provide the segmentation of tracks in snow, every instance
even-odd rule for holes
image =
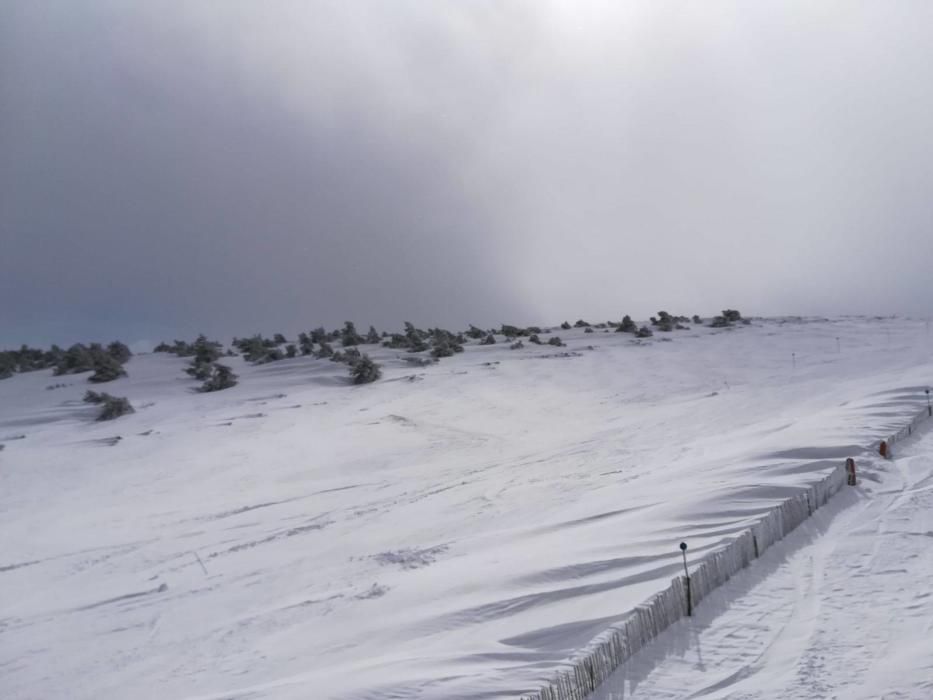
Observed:
[[[617,671],[591,700],[653,699],[754,700],[769,698],[933,698],[933,658],[926,652],[933,619],[933,435],[914,445],[914,455],[886,464],[856,489],[847,489],[747,569],[703,601],[693,618],[677,623]]]

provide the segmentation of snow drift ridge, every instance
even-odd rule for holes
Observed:
[[[687,615],[686,577],[678,576],[666,588],[635,608],[623,621],[614,625],[591,641],[585,648],[565,662],[565,666],[544,687],[522,696],[522,700],[584,700],[623,663],[672,624]],[[822,479],[771,509],[763,518],[722,547],[706,555],[690,573],[691,601],[694,606],[706,596],[760,556],[773,544],[782,539],[827,502],[846,482],[845,464],[840,464]],[[930,417],[930,410],[925,408],[886,440],[889,446],[912,435],[914,427]]]

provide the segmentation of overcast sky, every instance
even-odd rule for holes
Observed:
[[[658,310],[707,315],[729,305],[749,314],[933,313],[933,2],[887,2],[615,2],[334,0],[205,1],[5,0],[0,5],[0,345],[120,338],[129,342],[209,334],[222,337],[336,326],[345,319],[394,329],[407,319],[424,326],[519,324],[646,316]]]

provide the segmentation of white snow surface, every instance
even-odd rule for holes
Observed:
[[[596,700],[702,698],[713,700],[755,700],[792,698],[903,699],[933,699],[933,657],[930,640],[933,632],[933,591],[929,585],[933,566],[933,433],[926,427],[921,438],[913,438],[894,462],[875,460],[862,469],[858,488],[847,488],[796,530],[702,602],[691,617],[673,625],[623,665],[590,698]]]
[[[698,327],[635,343],[629,334],[557,330],[569,347],[470,344],[464,353],[422,369],[405,364],[396,350],[363,348],[384,364],[384,379],[372,385],[348,386],[345,366],[306,357],[253,367],[231,358],[241,384],[214,394],[195,394],[181,359],[165,355],[137,355],[127,365],[130,376],[99,388],[131,400],[138,412],[111,422],[94,423],[95,407],[81,403],[87,375],[55,377],[45,370],[0,380],[0,698],[334,698],[499,698],[534,690],[567,657],[670,581],[679,572],[681,539],[698,558],[748,526],[773,505],[905,423],[923,404],[933,365],[928,323],[902,319],[766,319],[725,331]],[[803,625],[812,617],[791,610],[801,585],[826,586],[832,551],[818,562],[774,566],[773,609]],[[885,549],[874,566],[914,570]],[[845,495],[840,508],[854,514],[867,506],[863,496]],[[905,463],[904,484],[920,485],[922,467]],[[878,582],[907,585],[904,573]],[[846,527],[842,513],[825,527]],[[785,647],[806,634],[783,636]]]

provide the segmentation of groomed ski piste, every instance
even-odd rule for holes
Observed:
[[[130,376],[105,385],[108,392],[129,397],[138,412],[103,424],[80,398],[89,387],[84,375],[52,377],[50,370],[21,374],[0,382],[0,693],[5,698],[504,698],[533,693],[551,681],[563,664],[681,574],[680,540],[695,561],[731,542],[777,505],[823,479],[850,455],[864,465],[861,486],[842,491],[753,564],[704,598],[689,621],[676,622],[611,676],[594,697],[688,697],[706,687],[709,697],[829,697],[857,676],[837,667],[820,677],[820,663],[894,653],[919,627],[890,642],[890,617],[878,606],[861,618],[833,591],[861,571],[865,592],[928,621],[923,503],[928,474],[921,437],[900,445],[892,463],[872,459],[871,448],[925,408],[933,345],[928,322],[894,318],[784,319],[719,330],[698,326],[636,342],[627,334],[557,330],[568,347],[478,345],[429,367],[414,368],[386,347],[370,353],[385,369],[382,381],[349,387],[345,366],[305,357],[252,367],[233,357],[240,385],[215,394],[194,394],[182,358],[139,354],[126,365]],[[891,661],[906,698],[925,688],[918,642]],[[867,688],[887,682],[877,673],[858,688],[872,698]],[[866,635],[852,635],[847,620],[863,626]],[[902,526],[906,533],[895,547],[893,529]]]

